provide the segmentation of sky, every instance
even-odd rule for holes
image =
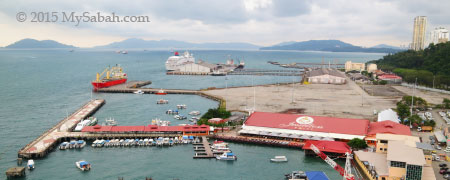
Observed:
[[[25,38],[31,38],[41,40],[55,40],[62,43],[82,47],[90,47],[107,44],[129,38],[140,38],[148,40],[160,40],[164,39],[185,41],[197,43],[210,42],[246,42],[263,46],[268,46],[282,42],[331,39],[336,39],[356,45],[367,47],[379,44],[399,45],[408,45],[412,39],[413,18],[417,16],[427,16],[428,22],[428,31],[437,27],[450,28],[450,0],[305,0],[166,0],[70,0],[41,0],[37,1],[21,0],[0,0],[0,46],[5,46]],[[72,12],[80,16],[84,11],[94,16],[98,11],[103,15],[110,15],[114,13],[119,16],[148,16],[149,22],[120,23],[116,22],[82,22],[78,25],[71,22],[60,22],[63,17],[63,12],[68,15]],[[31,22],[32,12],[49,12],[50,19],[53,11],[58,17],[58,22]],[[27,20],[19,23],[16,18],[19,12],[24,12],[27,16]]]

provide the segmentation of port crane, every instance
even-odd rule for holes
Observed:
[[[95,82],[99,82],[103,81],[101,80],[104,74],[106,73],[106,77],[104,79],[108,80],[111,79],[111,75],[113,79],[114,78],[125,78],[127,74],[123,73],[123,69],[119,66],[121,65],[116,64],[116,66],[106,68],[102,73],[97,73]]]
[[[351,167],[350,162],[351,156],[350,158],[350,153],[346,152],[346,158],[345,169],[343,168],[325,154],[318,149],[315,145],[311,144],[310,147],[313,152],[321,158],[337,171],[338,171],[341,176],[343,176],[343,180],[355,180],[355,178],[353,174],[351,174]]]

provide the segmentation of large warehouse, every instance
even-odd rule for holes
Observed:
[[[318,69],[310,71],[306,73],[308,83],[321,84],[345,84],[346,82],[346,78],[344,74],[335,69],[331,69],[323,68],[322,69]]]
[[[314,116],[302,115],[261,112],[253,112],[244,123],[242,129],[239,133],[243,134],[267,136],[289,138],[311,140],[349,140],[356,138],[364,139],[368,131],[369,124],[369,120],[357,119],[341,118]]]

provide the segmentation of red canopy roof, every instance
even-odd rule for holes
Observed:
[[[82,129],[82,132],[192,132],[205,131],[209,131],[210,127],[211,126],[205,125],[197,125],[175,126],[158,126],[154,125],[142,126],[103,126],[98,125],[94,126],[87,126]]]
[[[314,144],[320,151],[325,152],[337,153],[341,153],[343,154],[347,152],[351,153],[351,149],[347,144],[347,143],[339,141],[315,141],[307,140],[305,143],[305,144],[302,149],[306,150],[310,150],[311,148],[311,144]]]
[[[411,136],[411,132],[409,127],[405,125],[400,124],[395,122],[389,121],[383,121],[381,122],[371,122],[369,126],[368,133],[368,135],[375,135],[379,133],[386,133],[402,135],[407,135]]]
[[[354,135],[366,135],[369,123],[369,120],[360,119],[338,118],[331,117],[311,116],[304,115],[286,114],[277,113],[261,112],[253,112],[248,118],[245,123],[246,126],[253,126],[273,128],[286,129],[308,131],[318,132],[333,133],[345,134]]]

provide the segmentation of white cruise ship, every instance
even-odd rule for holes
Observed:
[[[181,57],[177,51],[176,53],[175,51],[174,56],[170,56],[167,60],[165,65],[167,71],[174,71],[179,69],[183,65],[195,63],[195,59],[193,56],[193,55],[186,51]]]

